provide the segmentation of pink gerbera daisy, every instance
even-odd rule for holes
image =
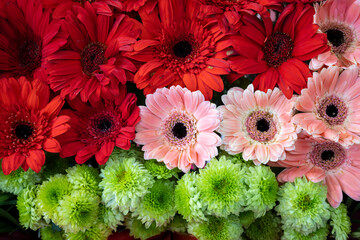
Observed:
[[[220,126],[221,116],[215,105],[205,100],[203,94],[199,91],[192,92],[185,88],[172,86],[170,89],[165,88],[157,89],[155,93],[147,95],[146,102],[146,106],[140,106],[140,113],[141,121],[136,127],[137,134],[134,141],[139,144],[144,145],[142,149],[145,152],[144,159],[156,159],[165,163],[169,169],[177,167],[183,171],[188,172],[193,164],[200,168],[204,168],[205,162],[218,155],[217,147],[222,143],[220,138],[214,131]]]
[[[296,177],[300,177],[304,175],[310,180],[314,182],[324,181],[327,186],[328,191],[327,196],[329,203],[334,207],[338,207],[343,198],[342,191],[355,200],[360,201],[360,145],[353,145],[348,149],[344,148],[341,144],[320,138],[314,139],[304,134],[300,134],[298,139],[295,144],[295,150],[286,153],[286,160],[277,162],[282,166],[289,167],[278,175],[278,180],[282,182],[293,181]]]
[[[293,117],[293,121],[300,127],[314,137],[323,137],[333,141],[338,142],[344,145],[350,145],[356,143],[360,143],[360,111],[359,107],[360,101],[360,84],[359,71],[357,67],[353,66],[340,73],[340,68],[336,67],[331,67],[327,69],[323,69],[320,73],[314,73],[312,78],[309,78],[307,88],[302,90],[301,94],[296,103],[296,109],[302,112],[297,114]]]
[[[294,143],[297,137],[294,124],[290,121],[295,98],[287,99],[279,89],[269,90],[266,93],[258,90],[254,92],[254,86],[250,84],[246,90],[235,87],[229,90],[227,95],[222,96],[222,100],[225,105],[218,108],[223,114],[224,119],[221,124],[219,131],[223,137],[223,143],[222,148],[231,154],[237,154],[242,152],[244,160],[254,160],[255,164],[266,163],[269,161],[276,161],[280,159],[285,159],[285,154],[284,150],[290,150],[294,149]]]
[[[330,66],[336,65],[337,66],[348,67],[348,66],[360,63],[360,14],[359,16],[360,8],[360,2],[356,0],[327,0],[325,3],[316,5],[315,23],[319,25],[319,30],[322,32],[327,34],[328,44],[331,48],[330,50],[320,54],[316,57],[312,59],[309,66],[313,70],[320,69],[323,65]]]

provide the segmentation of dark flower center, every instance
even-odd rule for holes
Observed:
[[[324,150],[321,154],[321,159],[325,161],[328,161],[333,159],[335,155],[334,151],[330,150]]]
[[[176,56],[180,58],[184,58],[191,54],[193,50],[192,46],[189,42],[185,40],[181,40],[173,46],[173,52],[175,55]]]
[[[21,139],[26,140],[32,135],[34,130],[31,126],[24,124],[20,124],[16,126],[15,130],[15,134],[17,138]]]
[[[83,69],[84,73],[88,75],[92,75],[95,72],[100,70],[100,65],[104,64],[106,61],[105,54],[105,50],[106,50],[103,44],[99,43],[91,43],[88,45],[82,50],[81,55],[81,62]]]
[[[318,110],[319,116],[325,120],[330,125],[342,125],[345,120],[347,116],[348,109],[345,103],[338,97],[334,95],[332,95],[326,97],[319,102],[318,106]]]
[[[326,114],[330,117],[336,117],[338,114],[338,110],[336,106],[332,104],[331,104],[327,106],[326,109]]]
[[[187,130],[185,125],[181,122],[177,122],[172,129],[172,132],[175,137],[179,139],[183,139],[187,134]]]
[[[281,32],[276,32],[269,36],[267,40],[265,41],[264,50],[264,56],[265,60],[270,67],[277,67],[288,60],[291,57],[293,49],[293,42],[291,38],[286,34]]]
[[[247,118],[245,124],[247,132],[249,136],[249,137],[256,141],[261,142],[267,142],[272,140],[275,136],[277,132],[277,129],[271,113],[264,111],[253,111]]]
[[[331,170],[343,164],[346,159],[346,152],[345,148],[340,145],[339,143],[333,142],[328,141],[328,142],[319,143],[314,145],[311,152],[310,151],[309,158],[310,160],[314,165],[323,169],[326,171]]]
[[[257,130],[263,132],[265,132],[269,130],[270,126],[269,122],[265,119],[259,119],[256,123]]]
[[[19,48],[19,52],[18,56],[20,65],[23,69],[24,72],[21,74],[25,75],[29,75],[37,68],[41,65],[41,61],[42,55],[41,50],[41,46],[38,45],[35,40],[31,39],[29,40],[24,42]]]
[[[326,31],[328,41],[335,47],[338,47],[342,45],[345,41],[345,37],[343,32],[339,30],[335,29],[330,29]]]
[[[98,120],[97,128],[102,132],[105,132],[109,130],[112,126],[113,125],[111,120],[107,118],[103,118],[103,119]]]

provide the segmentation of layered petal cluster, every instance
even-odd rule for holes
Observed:
[[[278,85],[288,99],[291,97],[294,91],[300,95],[301,89],[306,87],[307,78],[311,76],[309,68],[304,62],[328,50],[326,35],[321,33],[317,33],[317,25],[313,24],[314,8],[309,4],[297,3],[299,4],[290,4],[282,11],[273,28],[272,21],[269,14],[265,13],[261,15],[261,19],[256,16],[248,15],[243,17],[243,24],[239,27],[239,35],[231,37],[233,47],[238,55],[231,58],[229,61],[231,69],[242,75],[249,74],[258,74],[253,82],[255,88],[264,91],[271,89]]]
[[[2,171],[6,175],[13,171],[17,170],[20,166],[26,171],[29,167],[33,170],[38,173],[45,162],[45,155],[44,150],[55,153],[60,152],[61,147],[58,141],[54,138],[66,132],[69,128],[68,122],[69,117],[65,115],[57,117],[65,101],[58,96],[49,101],[50,92],[47,86],[39,80],[28,81],[25,77],[20,77],[18,80],[13,78],[6,79],[6,78],[0,80],[0,158],[3,158],[2,163]]]
[[[208,23],[208,21],[201,21],[196,17],[199,13],[199,4],[192,0],[159,0],[158,4],[159,8],[159,13],[156,11],[149,15],[141,12],[140,13],[143,25],[143,32],[140,39],[134,46],[135,51],[132,58],[144,63],[135,75],[134,81],[138,89],[144,89],[144,94],[152,93],[158,88],[175,85],[179,85],[187,88],[192,91],[199,90],[205,95],[205,99],[211,99],[213,90],[220,92],[224,89],[223,82],[220,75],[228,74],[230,70],[228,63],[224,59],[229,46],[230,46],[230,41],[220,29],[217,23]]]
[[[319,25],[319,31],[327,34],[328,45],[331,46],[329,50],[314,57],[309,64],[310,69],[317,70],[324,66],[333,66],[348,67],[352,65],[356,65],[360,63],[360,18],[359,14],[360,10],[360,3],[356,0],[328,0],[324,3],[315,5],[316,15],[315,13],[314,22]]]
[[[55,91],[61,91],[61,96],[67,96],[72,99],[79,95],[84,102],[91,98],[94,101],[99,101],[100,97],[106,98],[120,95],[120,86],[124,84],[129,80],[133,80],[133,76],[136,69],[135,65],[126,57],[126,53],[133,50],[132,45],[139,36],[140,32],[136,26],[137,22],[122,14],[116,14],[112,16],[97,15],[94,6],[86,2],[84,7],[78,6],[73,6],[72,11],[68,11],[62,25],[62,29],[69,34],[69,41],[65,50],[51,55],[48,72],[50,87]]]
[[[230,154],[237,154],[242,152],[242,155],[245,160],[254,160],[254,164],[266,163],[269,161],[276,161],[280,159],[285,159],[285,150],[293,150],[295,141],[297,137],[294,124],[291,122],[292,110],[296,98],[287,99],[281,91],[277,88],[270,90],[266,93],[259,90],[255,91],[253,85],[249,85],[246,90],[236,87],[230,89],[227,94],[222,96],[222,100],[225,105],[218,107],[223,115],[223,120],[218,131],[222,135],[223,143],[222,148]]]
[[[144,157],[146,160],[153,159],[164,162],[170,169],[177,167],[183,171],[188,172],[193,164],[200,168],[204,167],[206,162],[218,154],[217,148],[221,143],[220,137],[214,131],[220,126],[221,116],[215,105],[205,100],[203,95],[200,91],[192,92],[185,88],[178,86],[169,88],[164,88],[159,89],[153,94],[149,94],[146,99],[146,106],[140,106],[140,112],[141,120],[136,127],[136,137],[134,141],[138,144],[143,145]]]
[[[323,69],[318,73],[313,73],[313,77],[308,80],[307,88],[302,90],[301,94],[297,100],[296,105],[296,109],[301,112],[297,114],[293,117],[294,123],[316,138],[321,137],[346,145],[360,144],[360,111],[359,107],[360,101],[360,88],[359,67],[353,66],[341,72],[341,69],[337,67],[331,67],[327,69]]]

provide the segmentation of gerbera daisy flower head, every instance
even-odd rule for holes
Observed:
[[[360,102],[360,84],[359,71],[358,67],[354,66],[342,71],[337,67],[330,67],[327,69],[323,69],[318,73],[314,72],[313,77],[308,80],[307,88],[302,90],[301,94],[298,98],[295,107],[300,112],[293,117],[293,121],[301,128],[314,137],[323,137],[330,140],[338,142],[344,145],[356,144],[360,143],[360,126],[357,120],[360,116],[360,112],[358,105]]]
[[[136,70],[135,65],[126,57],[126,53],[133,50],[132,45],[140,35],[140,31],[136,26],[136,21],[131,19],[123,14],[116,14],[112,16],[107,16],[96,14],[94,7],[90,3],[86,2],[84,7],[76,6],[72,6],[72,11],[68,11],[65,20],[62,25],[62,29],[69,34],[69,40],[67,49],[58,53],[52,54],[48,70],[50,87],[55,91],[61,91],[61,96],[68,96],[70,101],[79,95],[84,102],[92,98],[94,102],[99,101],[101,96],[107,99],[112,96],[118,96],[122,93],[120,86],[133,79],[133,75]]]
[[[143,145],[144,157],[145,160],[154,159],[164,162],[170,169],[177,167],[184,172],[188,172],[193,164],[200,168],[205,167],[205,162],[216,156],[218,152],[217,148],[221,143],[221,139],[214,131],[219,127],[221,119],[221,114],[216,108],[215,104],[205,101],[203,94],[199,91],[193,92],[185,88],[178,86],[173,86],[169,89],[165,88],[159,89],[153,94],[149,94],[146,99],[146,106],[140,106],[140,112],[141,120],[136,127],[136,136],[134,141],[138,144]]]
[[[338,207],[342,201],[343,197],[342,191],[355,200],[360,200],[360,170],[358,167],[360,160],[359,156],[360,152],[360,146],[355,144],[348,148],[344,147],[339,143],[319,138],[315,139],[305,135],[299,137],[295,144],[295,150],[286,153],[286,159],[278,162],[281,166],[288,167],[278,175],[278,180],[281,182],[294,181],[295,177],[300,177],[304,175],[310,180],[314,182],[318,182],[323,181],[327,186],[327,198],[329,203],[334,207]]]
[[[199,90],[202,92],[207,100],[211,99],[213,90],[220,92],[223,90],[224,86],[220,75],[228,74],[230,70],[228,63],[224,60],[226,53],[230,46],[230,41],[225,34],[221,32],[217,24],[210,24],[206,21],[200,21],[197,17],[199,10],[199,6],[195,1],[189,0],[182,0],[178,1],[172,0],[162,0],[158,1],[159,13],[155,12],[149,15],[140,13],[142,20],[144,30],[140,39],[134,46],[135,51],[131,57],[139,61],[144,63],[135,74],[134,81],[138,89],[144,89],[144,94],[152,93],[158,88],[175,85],[179,85],[187,88],[192,91]]]
[[[223,120],[218,131],[222,135],[223,143],[222,148],[230,154],[237,154],[241,152],[244,160],[254,160],[254,164],[266,163],[269,161],[275,161],[285,158],[285,150],[292,150],[297,136],[295,126],[291,121],[292,109],[296,98],[287,99],[279,89],[269,90],[266,93],[259,90],[255,91],[253,85],[249,85],[246,90],[236,87],[229,90],[227,94],[222,96],[222,100],[225,105],[218,107],[223,115]]]
[[[101,101],[88,105],[82,102],[78,98],[70,102],[71,106],[77,111],[67,109],[62,111],[63,114],[69,115],[71,119],[69,123],[71,127],[70,131],[59,138],[59,140],[62,144],[62,148],[60,154],[61,157],[75,156],[75,161],[81,165],[91,157],[95,155],[96,161],[101,165],[105,164],[116,146],[123,149],[129,149],[131,140],[135,139],[135,126],[139,121],[139,109],[136,105],[136,96],[132,93],[125,93],[112,101],[108,100]]]
[[[45,162],[45,155],[44,150],[55,153],[60,152],[61,147],[58,141],[54,138],[70,129],[67,123],[69,117],[65,115],[57,117],[65,101],[58,96],[54,98],[49,102],[49,88],[37,78],[31,82],[24,77],[21,77],[17,80],[13,78],[6,79],[6,78],[0,80],[0,158],[3,158],[2,163],[2,171],[6,175],[13,171],[18,169],[20,166],[26,171],[29,167],[33,170],[38,173]]]
[[[243,17],[244,24],[239,28],[239,35],[231,37],[233,47],[239,56],[232,56],[229,60],[231,69],[242,75],[249,74],[258,74],[253,82],[255,89],[266,91],[274,88],[277,84],[287,98],[291,98],[294,91],[299,94],[306,85],[307,78],[311,76],[308,66],[303,61],[309,60],[328,49],[326,35],[322,33],[317,33],[317,25],[313,24],[314,7],[309,4],[296,3],[298,4],[288,4],[279,17],[273,28],[272,21],[268,12],[261,14],[261,20],[256,16],[248,15]]]
[[[67,43],[66,34],[59,33],[61,23],[57,20],[50,20],[50,10],[43,10],[40,0],[5,0],[2,9],[2,13],[0,17],[1,27],[0,32],[0,36],[3,40],[0,43],[0,77],[16,77],[25,76],[28,78],[35,78],[47,82],[45,70],[47,61],[49,56],[57,51]]]
[[[360,41],[360,19],[358,14],[360,10],[360,3],[356,0],[327,0],[326,2],[315,5],[316,15],[315,13],[314,21],[319,27],[320,32],[326,33],[329,47],[331,48],[329,50],[314,57],[309,64],[311,70],[317,70],[324,66],[333,66],[348,67],[352,65],[356,65],[360,63],[360,51],[359,47]]]

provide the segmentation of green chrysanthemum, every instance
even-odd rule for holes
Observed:
[[[85,190],[92,193],[99,195],[101,194],[101,190],[99,186],[99,184],[101,180],[98,169],[84,165],[77,165],[73,167],[66,170],[68,174],[67,175],[69,182],[73,183],[73,188],[76,190]]]
[[[41,227],[45,226],[46,224],[42,218],[42,216],[36,204],[37,200],[37,197],[38,185],[32,185],[34,186],[29,186],[21,191],[18,196],[17,199],[17,203],[16,205],[19,212],[19,221],[21,225],[25,228],[29,228],[35,231]]]
[[[336,238],[336,240],[344,240],[348,239],[348,235],[351,231],[351,222],[349,217],[347,214],[347,209],[345,205],[344,204],[340,204],[338,208],[330,208],[331,218],[330,224],[332,228],[332,234],[335,234]]]
[[[153,185],[154,180],[151,174],[144,167],[144,166],[133,158],[125,158],[114,160],[112,158],[108,160],[105,168],[101,170],[100,176],[103,178],[99,185],[103,189],[102,196],[102,200],[107,207],[114,209],[119,208],[122,213],[126,215],[130,211],[131,211],[138,206],[142,197],[147,193],[149,188]]]
[[[90,228],[84,231],[80,231],[75,233],[73,232],[65,232],[66,238],[68,240],[107,240],[109,235],[112,233],[112,229],[106,226],[105,224],[97,222],[94,222]]]
[[[188,232],[193,235],[200,240],[236,240],[240,239],[243,229],[238,217],[234,215],[230,215],[224,219],[223,217],[207,216],[208,221],[202,222],[189,222],[188,227]]]
[[[68,180],[66,176],[59,174],[53,175],[55,176],[50,177],[48,181],[44,181],[40,187],[38,193],[38,200],[37,204],[44,218],[48,223],[51,219],[56,221],[58,215],[57,210],[59,203],[62,198],[70,193],[72,189],[72,184]]]
[[[254,166],[256,165],[252,162],[254,161],[248,161],[244,160],[241,153],[235,155],[231,155],[224,150],[220,150],[218,155],[217,157],[218,159],[223,158],[227,158],[225,159],[229,160],[235,164],[240,164],[245,167],[249,167]]]
[[[265,215],[261,217],[256,219],[245,231],[246,236],[250,239],[253,240],[275,240],[280,239],[280,235],[281,229],[280,222],[281,222],[280,218],[276,216],[276,214],[271,211],[268,211]]]
[[[65,238],[63,236],[63,231],[59,231],[55,230],[51,227],[45,227],[40,229],[40,235],[42,240],[65,240]]]
[[[125,220],[125,224],[126,228],[130,230],[130,236],[132,236],[137,239],[145,240],[151,237],[159,234],[166,230],[164,226],[159,227],[158,228],[154,222],[148,226],[148,228],[139,220],[135,218],[129,218]]]
[[[200,193],[200,200],[202,204],[207,206],[207,210],[209,214],[221,217],[225,217],[232,213],[237,214],[242,211],[245,203],[246,195],[246,190],[243,181],[243,175],[245,174],[245,170],[241,168],[241,164],[235,164],[223,157],[219,161],[214,158],[210,162],[204,169],[199,169],[200,173],[198,177],[198,183],[197,187]]]
[[[245,210],[249,210],[253,211],[256,218],[263,216],[266,212],[274,207],[277,198],[278,184],[274,173],[270,169],[268,166],[261,166],[249,167],[246,172],[245,177],[245,182],[248,188],[246,195],[247,195],[246,207]]]
[[[67,232],[73,232],[84,231],[88,229],[97,221],[99,212],[100,197],[93,193],[88,192],[83,190],[74,190],[71,194],[66,196],[61,200],[57,209],[59,216],[58,221],[54,222],[61,227]]]
[[[174,203],[175,199],[174,194],[175,189],[174,182],[169,181],[165,180],[156,180],[152,187],[148,190],[151,191],[145,195],[139,205],[133,213],[133,216],[137,216],[147,228],[152,224],[155,220],[156,226],[162,226],[168,224],[174,216],[176,212],[175,204]]]
[[[292,228],[296,231],[300,232],[305,235],[315,232],[317,229],[325,227],[327,221],[330,217],[329,205],[326,201],[326,187],[320,183],[314,183],[305,179],[307,178],[296,178],[294,183],[288,182],[281,187],[279,191],[279,205],[275,208],[281,216],[285,228]]]
[[[290,228],[286,228],[284,231],[284,233],[281,239],[284,240],[326,240],[329,232],[328,227],[323,227],[325,228],[321,228],[307,235],[304,235]]]
[[[144,159],[144,152],[139,148],[132,144],[131,148],[128,150],[121,149],[117,147],[116,146],[109,158],[109,160],[112,159],[116,161],[117,160],[130,158],[134,158],[138,161],[143,161]]]
[[[114,230],[116,229],[118,225],[120,225],[123,220],[124,220],[124,216],[120,211],[119,209],[111,209],[102,204],[100,204],[100,214],[99,219],[102,220],[103,223]]]
[[[178,168],[170,169],[169,170],[163,162],[158,162],[155,160],[147,160],[145,161],[144,162],[145,168],[150,171],[150,172],[155,178],[160,179],[169,179],[173,177],[178,178],[178,174],[180,171]]]
[[[175,205],[179,213],[188,221],[205,221],[206,219],[203,211],[203,207],[199,201],[200,193],[197,188],[197,176],[195,172],[183,175],[181,179],[177,183],[175,191]]]
[[[254,212],[252,211],[246,211],[239,213],[239,218],[240,222],[244,227],[245,228],[249,227],[255,220],[256,219],[254,215]]]
[[[30,169],[27,170],[29,171],[25,171],[21,168],[18,169],[14,171],[13,171],[8,175],[4,175],[4,174],[1,168],[0,171],[0,190],[4,192],[8,192],[17,195],[24,189],[28,186],[30,186],[40,182],[41,181],[40,172],[39,174]],[[0,164],[1,166],[1,162],[0,160]]]
[[[46,152],[46,161],[43,167],[42,176],[43,179],[46,180],[50,177],[56,174],[66,174],[66,170],[69,166],[71,162],[70,158],[60,158],[58,153],[52,153]]]
[[[187,222],[181,215],[177,214],[176,214],[173,219],[169,224],[167,227],[170,231],[175,232],[181,232],[185,233],[187,228]]]

